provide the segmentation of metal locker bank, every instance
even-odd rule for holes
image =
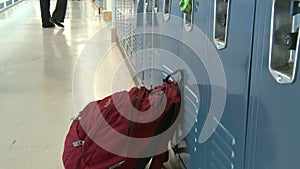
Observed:
[[[181,79],[182,91],[181,120],[172,144],[175,154],[172,158],[184,169],[292,169],[299,168],[300,136],[299,123],[300,115],[297,110],[300,94],[299,85],[298,70],[300,12],[300,1],[295,0],[145,0],[121,0],[120,4],[133,3],[136,8],[133,22],[136,32],[131,35],[124,35],[124,31],[119,31],[118,36],[134,36],[136,46],[131,55],[131,62],[143,85],[150,87],[160,84],[162,78],[179,69],[183,74],[174,78],[175,81]],[[122,19],[117,19],[117,29],[124,29]],[[127,13],[120,12],[118,18],[126,18]],[[125,6],[119,5],[116,10],[121,12]],[[121,41],[122,50],[126,50],[126,43]],[[129,52],[124,51],[125,57]]]

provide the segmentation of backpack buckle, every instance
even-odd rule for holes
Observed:
[[[75,116],[71,118],[72,121],[76,121],[81,119],[81,117],[77,116]]]
[[[76,147],[82,146],[84,143],[84,141],[82,140],[74,142],[73,141],[73,146]]]

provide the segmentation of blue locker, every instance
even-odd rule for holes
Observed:
[[[183,31],[183,41],[189,41],[187,46],[182,45],[181,57],[185,59],[195,75],[198,82],[198,90],[200,94],[201,103],[194,127],[195,131],[193,135],[189,134],[186,141],[195,147],[193,148],[189,147],[190,161],[187,168],[221,169],[244,168],[244,161],[245,155],[247,118],[248,106],[248,96],[250,75],[252,44],[252,39],[254,19],[255,1],[253,0],[227,1],[215,0],[213,1],[199,1],[199,9],[194,11],[193,28],[189,31]],[[224,102],[224,109],[222,116],[216,112],[209,112],[214,109],[217,102]],[[215,79],[222,79],[222,70],[225,80],[225,86],[223,86],[224,82],[219,86],[214,79],[214,72],[220,72],[220,77]],[[207,36],[209,42],[203,37],[197,37],[196,25]],[[207,138],[201,141],[201,136],[200,132],[207,132]],[[195,44],[199,44],[199,47],[194,52],[189,48]],[[202,58],[199,62],[197,57],[199,57],[199,53]],[[194,90],[187,90],[184,95],[188,96],[187,92]],[[199,159],[196,163],[194,159]],[[211,127],[207,126],[210,122]]]
[[[141,79],[144,85],[150,87],[161,83],[161,78],[179,68],[185,69],[184,80],[182,110],[184,114],[179,129],[178,140],[184,139],[179,144],[177,151],[182,151],[179,156],[183,168],[196,169],[221,169],[244,168],[255,169],[270,168],[274,169],[289,168],[299,168],[298,155],[300,138],[298,126],[299,113],[297,111],[297,99],[300,95],[298,73],[298,58],[300,35],[299,30],[300,24],[300,2],[295,0],[267,0],[263,1],[249,0],[214,0],[210,1],[202,0],[192,0],[192,12],[184,14],[179,10],[179,0],[139,0],[139,11],[143,14],[137,17],[137,32],[142,33],[136,35],[137,51],[137,65],[141,65],[140,69],[147,67],[141,74]],[[221,117],[214,107],[224,101],[224,110]],[[173,29],[179,32],[177,36],[172,36]],[[166,8],[166,3],[170,4],[170,8]],[[170,60],[174,56],[179,59]],[[180,17],[179,22],[176,16]]]
[[[226,1],[220,0],[213,0],[210,9],[213,9],[210,13],[213,20],[210,36],[224,68],[226,80],[226,100],[223,115],[214,133],[207,143],[207,150],[206,154],[207,160],[206,168],[244,168],[245,161],[245,155],[247,120],[248,114],[249,88],[252,48],[253,31],[255,6],[255,0],[242,0],[236,1],[230,0]],[[211,70],[215,69],[213,60],[209,56],[208,58]]]
[[[142,83],[144,80],[144,72],[142,71],[143,59],[144,41],[144,36],[143,32],[144,28],[144,0],[136,0],[136,11],[135,15],[136,23],[136,32],[134,36],[135,41],[136,45],[135,48],[135,52],[133,53],[133,57],[134,57],[136,62],[135,65],[135,74],[139,79]]]
[[[199,144],[199,139],[200,133],[206,118],[209,106],[209,94],[210,84],[208,72],[206,71],[205,64],[207,64],[207,59],[205,55],[208,51],[206,50],[209,42],[207,37],[209,30],[208,23],[209,19],[208,9],[209,5],[208,1],[202,0],[192,0],[192,11],[188,13],[182,13],[181,17],[182,19],[182,31],[180,57],[184,63],[190,69],[185,74],[184,94],[183,115],[181,130],[189,133],[185,136],[183,141],[179,145],[179,151],[184,150],[179,155],[183,168],[196,169],[206,167],[206,161],[205,157],[206,151],[205,147],[206,143]],[[186,147],[185,150],[181,148]]]
[[[152,22],[153,14],[152,12],[153,4],[152,0],[144,0],[139,3],[143,3],[143,7],[144,11],[143,12],[139,17],[142,17],[143,21],[142,20],[143,25],[141,29],[139,30],[138,34],[139,34],[144,37],[143,38],[143,48],[141,52],[142,57],[140,58],[141,60],[141,69],[137,70],[142,73],[142,81],[143,85],[149,88],[151,87],[152,79],[152,62],[153,54],[152,50],[153,46],[153,42],[152,37],[153,37],[152,32],[153,20]]]
[[[247,161],[246,166],[247,169],[254,169],[267,168],[278,169],[287,168],[285,169],[299,168],[300,164],[299,157],[300,147],[299,122],[300,116],[298,108],[300,93],[299,87],[300,87],[298,63],[299,39],[299,2],[291,0],[266,0],[264,1],[257,1],[255,27],[253,55],[252,63],[250,97],[250,105],[248,122],[247,139],[248,140],[246,157]]]
[[[7,2],[6,0],[6,6],[8,6],[12,5],[13,1],[12,0],[8,0]]]
[[[138,0],[137,3],[138,9],[137,7],[136,16],[136,22],[137,28],[135,37],[136,41],[137,47],[134,58],[136,58],[136,68],[135,72],[136,74],[140,79],[141,83],[145,86],[149,88],[151,87],[152,71],[152,32],[151,34],[152,26],[152,1],[148,0]]]
[[[128,59],[133,63],[133,67],[136,67],[136,61],[133,53],[135,49],[135,41],[134,34],[136,34],[136,25],[134,21],[136,20],[135,17],[134,13],[136,13],[137,9],[137,3],[134,1],[124,1],[123,7],[124,9],[123,13],[124,19],[124,21],[122,25],[124,28],[122,32],[123,34],[124,32],[124,36],[122,41],[123,43],[124,52],[125,52]]]
[[[3,9],[4,7],[4,2],[0,3],[0,9]]]
[[[180,68],[180,51],[181,41],[180,41],[182,30],[182,20],[180,19],[182,14],[178,5],[180,0],[153,0],[154,4],[153,22],[153,68],[154,66],[153,75],[153,79],[152,83],[155,87],[155,85],[161,84],[162,79],[166,77],[169,74]]]

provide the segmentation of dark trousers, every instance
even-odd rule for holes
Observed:
[[[53,13],[52,18],[54,18],[61,22],[63,22],[65,18],[66,11],[67,5],[67,0],[57,0],[56,7]],[[49,22],[49,18],[51,17],[50,10],[50,0],[40,0],[41,15],[43,23],[45,23]]]

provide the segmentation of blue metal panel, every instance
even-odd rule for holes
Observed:
[[[227,169],[236,168],[244,168],[244,159],[246,139],[247,114],[248,110],[248,97],[250,74],[252,47],[253,26],[254,22],[255,0],[241,0],[239,1],[229,1],[228,26],[227,44],[223,50],[218,50],[219,56],[223,65],[226,76],[227,86],[227,94],[225,107],[223,115],[219,125],[211,139],[208,142],[208,149],[206,153],[208,163],[206,167],[207,168],[212,165],[217,166],[217,168],[222,168],[223,164]],[[213,37],[213,29],[211,29],[210,36]],[[213,9],[213,3],[209,9]],[[211,15],[215,12],[211,11]]]
[[[8,0],[7,2],[6,0],[6,6],[12,5],[12,0]]]
[[[0,9],[3,9],[4,7],[4,3],[0,3]]]
[[[155,8],[153,21],[153,33],[154,31],[153,38],[153,66],[157,68],[153,73],[153,80],[152,82],[154,86],[160,84],[162,79],[167,75],[173,72],[177,69],[179,69],[180,63],[180,43],[181,45],[180,39],[164,34],[164,32],[171,30],[176,34],[181,34],[182,30],[182,22],[179,18],[181,17],[181,13],[178,5],[180,0],[162,0],[160,1],[156,0],[153,1],[157,4],[153,7]]]
[[[145,73],[138,71],[142,69],[141,65],[143,64],[143,59],[142,61],[143,56],[144,42],[144,35],[142,34],[143,26],[144,22],[143,22],[144,4],[144,0],[138,0],[134,3],[136,3],[136,18],[135,16],[136,22],[136,34],[134,35],[136,44],[134,54],[133,54],[135,58],[136,63],[135,64],[136,68],[135,72],[137,77],[143,82],[144,80],[144,74]]]
[[[152,9],[153,5],[152,0],[143,0],[144,8],[143,6],[144,9],[142,17],[143,17],[143,27],[141,31],[141,32],[143,35],[143,42],[142,61],[143,64],[141,65],[143,70],[143,78],[142,82],[146,87],[150,88],[152,84],[152,68],[151,70],[152,64],[152,60],[153,54],[152,49],[153,45],[152,40],[153,35],[151,32],[153,24],[152,21]]]
[[[248,126],[247,158],[246,169],[259,169],[267,168],[278,169],[287,168],[285,169],[299,168],[300,164],[299,158],[300,146],[299,124],[300,114],[298,108],[300,93],[299,68],[296,72],[296,78],[294,83],[282,85],[277,82],[272,76],[269,71],[268,64],[269,60],[270,34],[271,26],[272,0],[267,0],[263,1],[257,1],[256,10],[255,30],[252,69],[252,73],[250,93],[251,98],[250,103]],[[279,25],[273,29],[280,29],[287,20],[281,19]],[[292,1],[283,1],[282,2],[288,3]],[[283,6],[279,6],[279,10]]]
[[[191,158],[188,168],[202,168],[206,169],[211,168],[222,168],[226,169],[237,168],[239,169],[244,167],[244,158],[246,138],[247,113],[248,107],[248,97],[250,74],[252,43],[252,38],[254,19],[254,14],[255,0],[241,0],[239,1],[231,1],[229,15],[228,36],[226,48],[221,50],[216,49],[218,54],[224,68],[227,83],[225,108],[220,123],[217,119],[218,126],[214,131],[212,136],[204,143],[195,143],[195,137],[199,136],[199,131],[194,133],[194,136],[189,135],[187,142],[190,142],[196,148],[200,148],[200,152],[192,148],[189,148]],[[202,108],[199,109],[198,117],[196,122],[201,122],[196,124],[197,128],[201,128],[206,119],[208,111],[210,107],[212,99],[212,90],[218,90],[216,86],[206,86],[210,83],[208,70],[213,71],[217,69],[212,57],[213,52],[204,50],[201,54],[204,59],[201,61],[197,60],[197,54],[193,53],[189,47],[182,45],[181,56],[192,70],[200,84],[199,90],[201,94],[201,103]],[[195,1],[199,3],[199,8],[195,10],[194,21],[194,25],[200,28],[211,40],[209,45],[214,45],[213,39],[214,17],[214,1]],[[197,36],[194,29],[190,32],[183,31],[183,38],[200,44],[204,44],[197,41]],[[215,102],[222,100],[214,100]],[[203,101],[206,105],[202,105]],[[204,65],[208,66],[205,69]]]
[[[208,9],[208,1],[202,0],[196,0],[193,5],[192,16],[193,17],[192,24],[192,28],[191,32],[188,32],[185,27],[185,23],[183,19],[184,15],[181,15],[182,21],[182,43],[181,47],[180,56],[184,63],[188,66],[191,71],[185,80],[184,95],[184,103],[183,110],[184,114],[183,119],[183,126],[189,128],[192,123],[192,128],[187,136],[183,141],[188,145],[186,150],[190,157],[185,159],[185,153],[179,154],[183,160],[184,166],[190,169],[206,168],[206,143],[201,144],[197,141],[199,141],[199,135],[203,127],[207,114],[210,105],[208,101],[209,101],[209,96],[210,88],[209,83],[209,78],[208,74],[204,65],[206,61],[206,56],[200,56],[205,59],[201,60],[198,55],[201,53],[196,53],[184,41],[191,41],[195,43],[203,44],[206,42],[199,42],[199,37],[197,37],[200,30],[204,35],[208,35],[208,28],[209,24],[207,24],[209,20]],[[188,81],[191,79],[187,79],[192,75],[194,75],[194,77],[198,83],[196,84],[190,85]],[[193,108],[189,105],[195,105],[199,107]],[[207,51],[200,51],[203,55]],[[188,130],[187,128],[182,130]]]

